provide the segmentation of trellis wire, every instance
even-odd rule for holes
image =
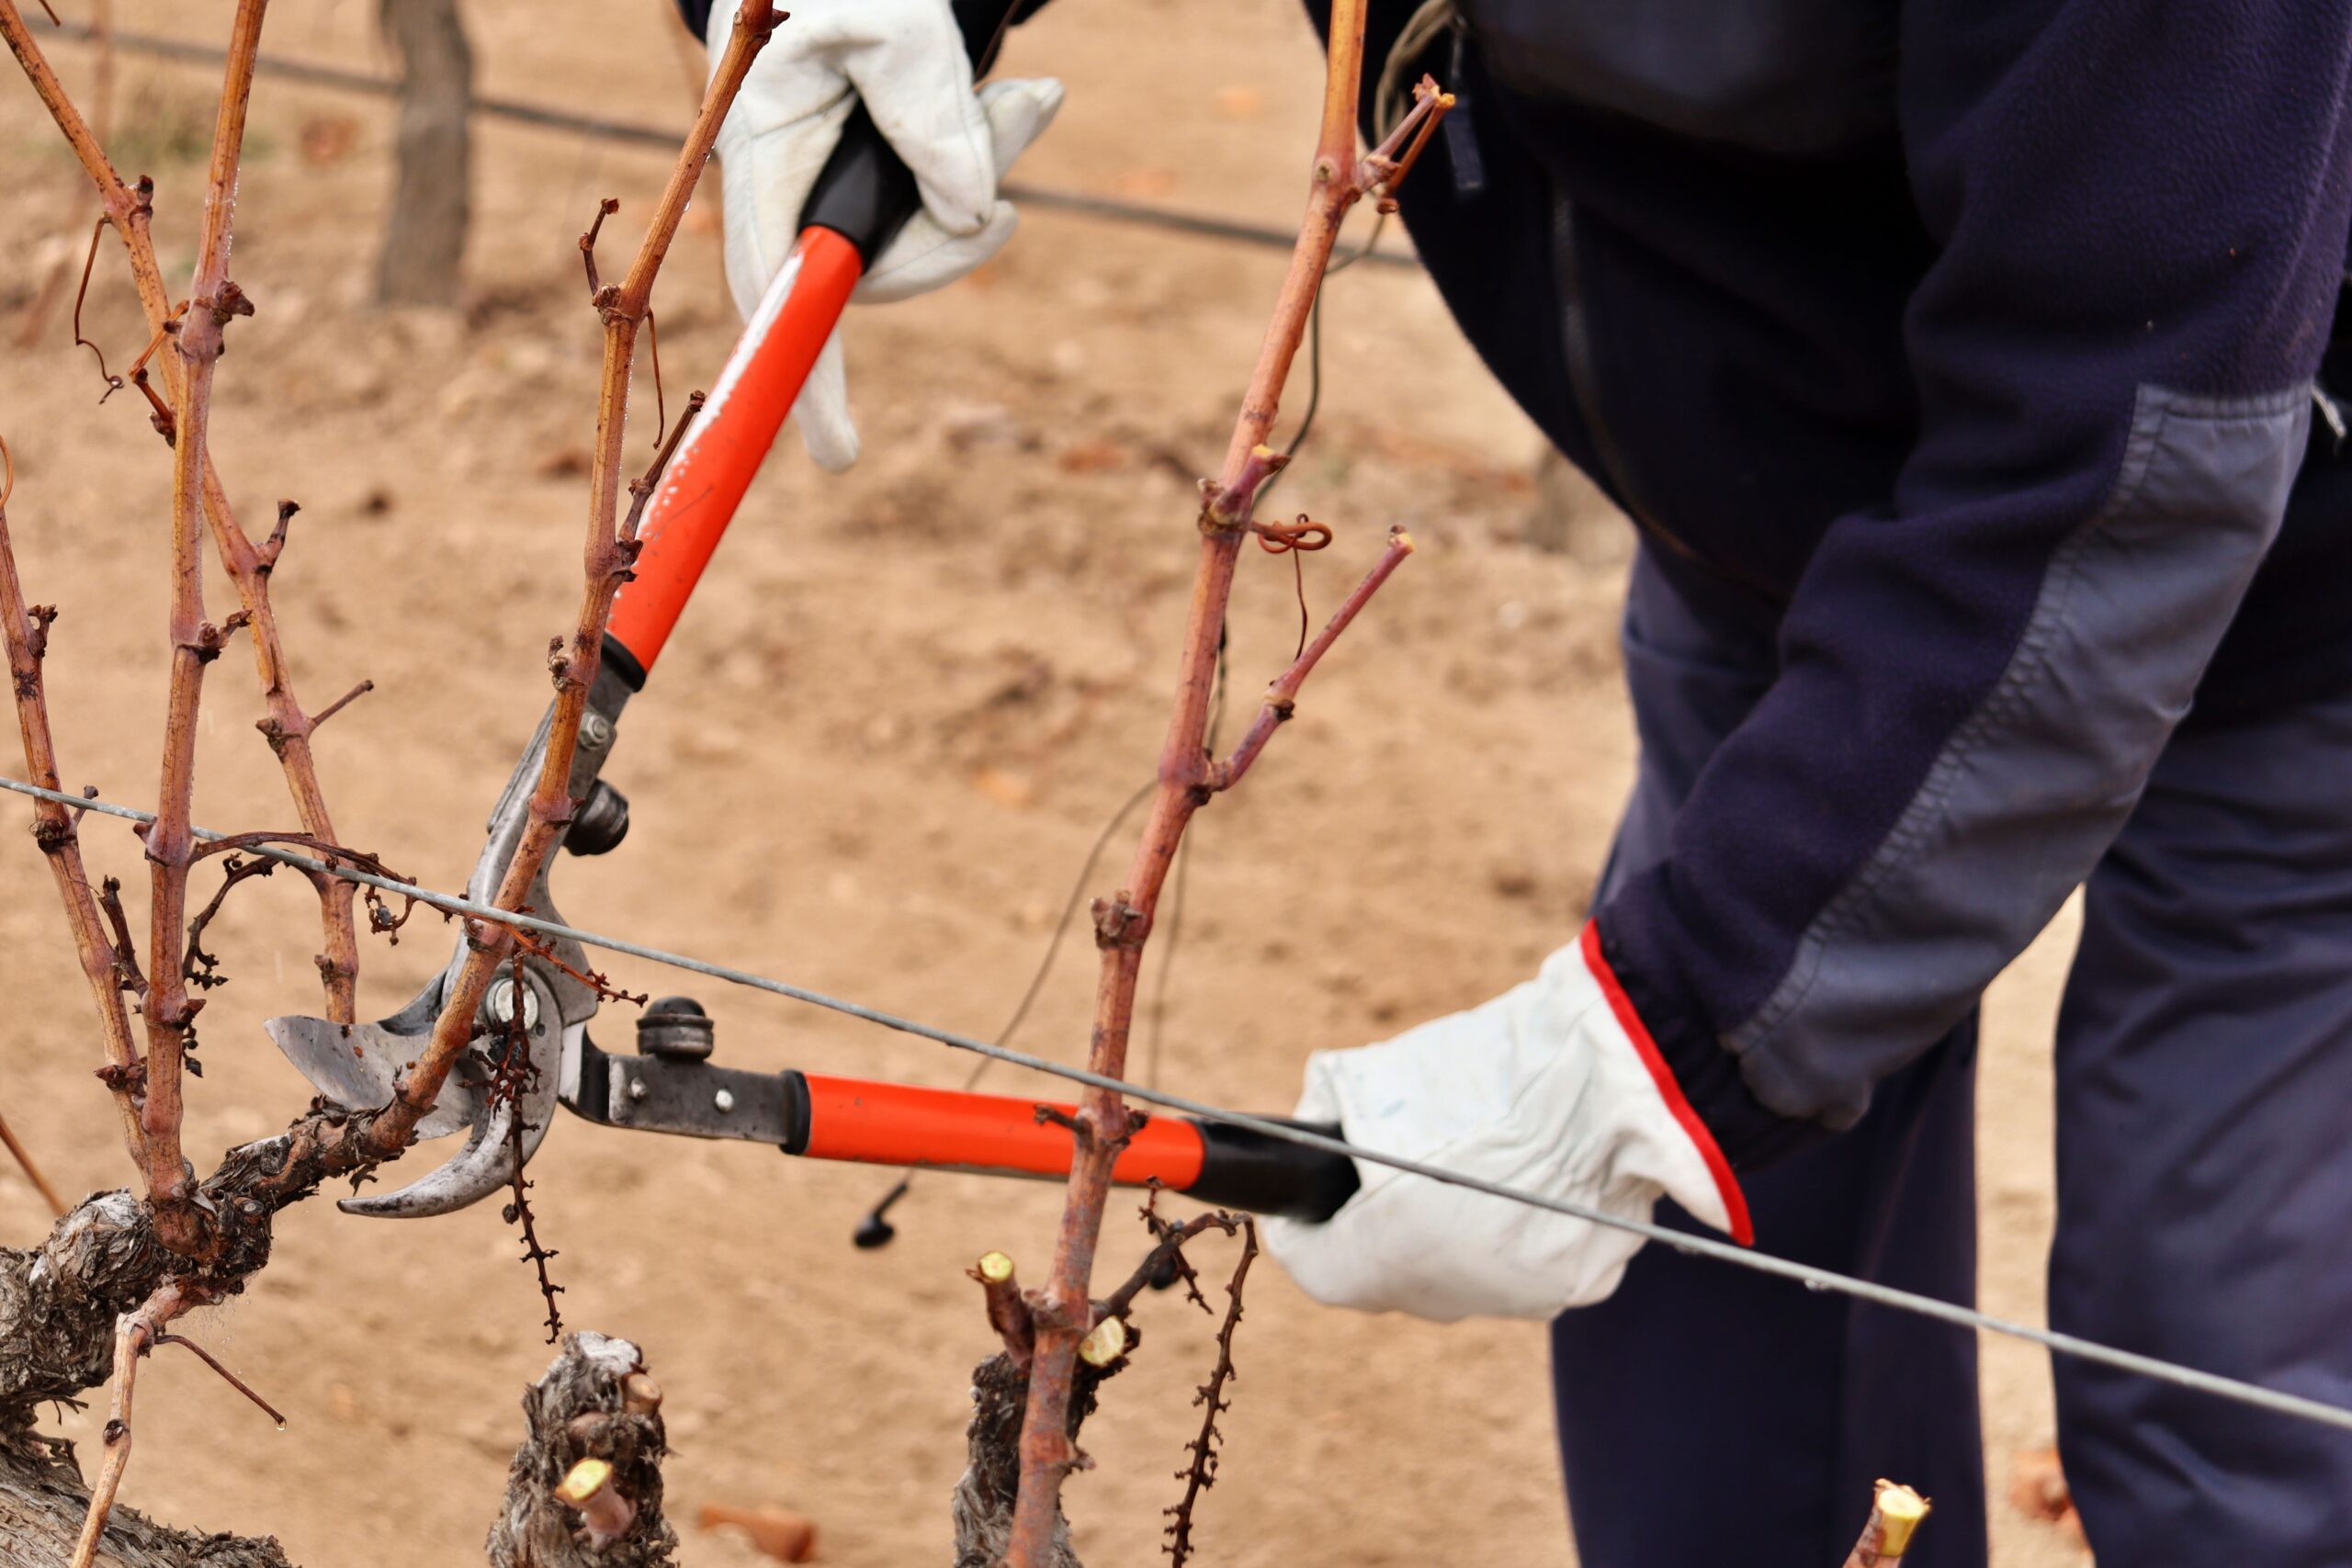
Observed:
[[[1295,245],[1295,231],[1008,180],[999,187],[1005,198],[1037,209],[1286,252]],[[471,113],[572,135],[674,151],[683,140],[682,131],[580,114],[538,104],[477,95],[469,101]],[[397,97],[402,85],[399,80],[323,64],[265,54],[256,61],[257,72],[327,90],[383,97]],[[116,30],[110,37],[114,48],[182,63],[215,66],[226,57],[209,46],[141,32]],[[40,29],[65,41],[97,43],[97,31],[84,24],[65,23]],[[1419,268],[1417,256],[1384,249],[1363,258],[1371,265],[1409,270]]]
[[[829,1010],[864,1021],[1211,1122],[1633,1234],[1677,1250],[1878,1305],[2038,1345],[2049,1350],[2339,1430],[2352,1431],[2352,1409],[2121,1349],[2062,1332],[1998,1318],[1974,1309],[1645,1222],[1631,1220],[1419,1161],[1356,1145],[1282,1122],[1248,1114],[1011,1049],[759,974],[492,906],[266,844],[240,850],[311,872],[322,872],[458,914],[480,918],[690,972]],[[152,822],[154,814],[91,796],[68,795],[0,774],[0,789],[135,822]],[[230,836],[197,827],[193,836],[213,841]]]

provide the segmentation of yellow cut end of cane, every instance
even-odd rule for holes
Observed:
[[[1908,1486],[1883,1480],[1877,1483],[1876,1506],[1882,1524],[1880,1549],[1885,1556],[1895,1557],[1905,1552],[1917,1528],[1930,1511],[1930,1502]]]
[[[650,1375],[641,1371],[633,1373],[625,1379],[622,1385],[624,1408],[628,1413],[635,1415],[650,1415],[661,1407],[663,1395],[659,1384]]]
[[[605,1461],[591,1457],[578,1461],[555,1489],[554,1495],[559,1501],[575,1508],[582,1507],[609,1483],[613,1472],[612,1466]]]
[[[991,1251],[981,1255],[976,1266],[976,1272],[982,1280],[990,1283],[1001,1283],[1012,1279],[1015,1271],[1014,1261],[1003,1251]]]
[[[1128,1332],[1123,1321],[1116,1317],[1106,1317],[1091,1331],[1080,1344],[1078,1354],[1087,1364],[1098,1368],[1105,1367],[1124,1354],[1129,1343]]]

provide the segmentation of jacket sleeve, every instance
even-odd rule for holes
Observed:
[[[1939,254],[1907,305],[1905,333],[1920,402],[1920,431],[1887,505],[1830,526],[1785,614],[1777,682],[1701,774],[1661,863],[1627,883],[1596,916],[1608,960],[1690,1096],[1736,1163],[1750,1165],[1861,1115],[1874,1083],[1936,1042],[2055,912],[2120,829],[2278,528],[2308,434],[2312,385],[2345,267],[2347,223],[2346,81],[2352,46],[2346,0],[1915,0],[1902,7],[1902,128],[1917,204]]]

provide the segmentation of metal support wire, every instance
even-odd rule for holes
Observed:
[[[263,843],[243,851],[309,871],[321,872],[424,902],[434,908],[582,943],[826,1009],[861,1021],[1192,1116],[1632,1234],[1677,1250],[1881,1306],[2035,1344],[2052,1351],[2339,1430],[2352,1431],[2352,1409],[2219,1375],[2049,1329],[1995,1317],[1975,1309],[1641,1221],[1627,1219],[1409,1158],[1378,1152],[1284,1122],[1245,1113],[1023,1053],[761,975],[484,904]],[[0,776],[0,789],[136,822],[153,822],[153,813]],[[230,836],[197,827],[193,836],[209,840]]]
[[[1297,241],[1294,231],[1009,181],[1000,187],[1003,197],[1035,209],[1289,252]],[[586,137],[674,151],[684,140],[682,131],[573,113],[524,101],[476,96],[469,106],[474,114]],[[397,79],[265,54],[255,62],[258,73],[334,91],[396,98],[402,87]],[[117,30],[111,37],[115,48],[183,63],[217,66],[226,60],[220,51],[208,46],[150,34]],[[1415,256],[1396,251],[1376,251],[1362,258],[1371,265],[1417,270],[1420,264]],[[50,28],[35,24],[38,30],[60,40],[96,42],[95,29],[70,22]]]

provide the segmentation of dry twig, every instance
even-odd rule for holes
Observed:
[[[1331,12],[1326,86],[1309,197],[1293,256],[1217,480],[1204,481],[1199,562],[1182,642],[1176,695],[1150,814],[1123,887],[1094,906],[1096,941],[1102,956],[1088,1066],[1097,1074],[1123,1077],[1143,949],[1184,829],[1198,808],[1245,773],[1272,731],[1293,711],[1298,684],[1368,598],[1413,548],[1409,536],[1395,532],[1381,562],[1270,692],[1259,722],[1233,756],[1221,761],[1207,752],[1205,736],[1219,645],[1240,546],[1255,535],[1251,510],[1259,491],[1283,461],[1266,443],[1344,215],[1366,193],[1386,197],[1403,175],[1420,136],[1452,103],[1425,77],[1413,109],[1380,148],[1357,159],[1355,123],[1363,48],[1363,0],[1336,0]],[[1069,1436],[1072,1376],[1080,1343],[1096,1323],[1089,1286],[1113,1166],[1130,1130],[1130,1113],[1115,1093],[1091,1089],[1075,1119],[1072,1168],[1048,1282],[1035,1305],[1037,1335],[1023,1430],[1020,1495],[1007,1558],[1012,1568],[1046,1568],[1057,1539],[1059,1484],[1080,1458]]]
[[[265,0],[240,0],[232,33],[190,299],[172,304],[149,239],[152,186],[124,185],[34,43],[14,0],[0,0],[0,30],[98,189],[107,220],[123,241],[160,355],[167,408],[136,374],[173,446],[171,670],[158,815],[142,835],[153,871],[147,973],[142,976],[119,898],[93,896],[75,838],[78,813],[51,804],[37,807],[35,838],[51,863],[108,1040],[104,1078],[123,1110],[127,1142],[146,1182],[149,1201],[100,1193],[67,1213],[39,1252],[0,1255],[0,1314],[21,1328],[0,1356],[0,1440],[28,1427],[34,1401],[70,1397],[112,1371],[114,1415],[75,1562],[92,1561],[130,1454],[134,1365],[187,1306],[232,1295],[268,1259],[273,1214],[334,1179],[401,1154],[469,1036],[484,981],[518,938],[502,924],[470,926],[471,949],[426,1062],[385,1109],[356,1112],[318,1101],[277,1137],[231,1151],[201,1184],[181,1154],[181,1078],[201,1001],[188,993],[217,979],[200,941],[227,888],[256,872],[232,859],[220,896],[187,921],[187,875],[201,858],[264,842],[298,843],[342,863],[373,863],[336,842],[319,794],[308,738],[342,702],[312,718],[292,698],[267,593],[293,507],[260,548],[236,525],[206,449],[210,389],[226,322],[252,309],[227,273],[233,201]],[[732,97],[775,18],[765,0],[743,6],[733,41],[625,284],[597,299],[607,343],[583,608],[567,656],[559,663],[556,735],[532,801],[533,819],[499,899],[514,910],[571,814],[563,789],[608,610],[636,550],[616,518],[631,346],[656,275]],[[241,626],[252,630],[270,714],[261,727],[281,761],[304,828],[198,845],[189,821],[197,724],[205,668]],[[25,604],[6,528],[6,481],[0,481],[0,624],[29,773],[48,788],[59,779],[40,671],[52,610]],[[318,874],[328,946],[320,962],[332,1016],[350,1021],[356,950],[350,885]],[[243,607],[218,626],[204,620],[200,552],[206,523]],[[142,996],[149,1049],[142,1060],[130,1034],[125,991]],[[653,1545],[643,1511],[630,1539]]]
[[[285,512],[267,547],[258,549],[237,522],[209,453],[197,461],[202,510],[219,558],[247,616],[267,715],[257,726],[277,754],[303,830],[326,842],[338,839],[311,755],[311,737],[320,720],[305,713],[294,691],[269,594],[270,575],[283,545]],[[126,184],[35,42],[14,0],[0,0],[0,32],[96,188],[105,215],[123,243],[150,332],[159,342],[180,310],[172,303],[150,235],[153,187],[143,177],[134,186]],[[321,903],[324,951],[318,957],[328,1017],[345,1023],[354,1020],[357,955],[353,886],[338,878],[312,877]],[[155,409],[158,429],[175,439],[174,405],[185,376],[181,355],[164,355],[158,365],[173,404],[160,400],[137,367],[130,376]],[[252,61],[245,62],[248,91]]]
[[[97,1008],[110,1081],[130,1155],[143,1169],[144,1140],[132,1081],[139,1060],[119,982],[123,953],[109,937],[82,856],[75,814],[52,802],[36,802],[33,836],[51,866],[74,940],[77,955]],[[62,788],[42,678],[42,661],[55,609],[26,603],[7,525],[6,490],[13,488],[14,467],[4,440],[0,442],[0,466],[5,466],[7,482],[0,491],[0,639],[6,642],[17,716],[30,781],[54,791]]]
[[[136,958],[111,943],[73,842],[73,814],[41,806],[35,835],[51,856],[108,1033],[108,1061],[101,1075],[125,1107],[126,1133],[143,1172],[169,1174],[169,1203],[128,1227],[140,1255],[158,1244],[199,1254],[191,1260],[211,1290],[231,1291],[267,1258],[271,1215],[328,1180],[363,1171],[404,1151],[469,1038],[490,972],[517,946],[517,932],[494,921],[468,921],[469,947],[426,1054],[387,1107],[356,1112],[323,1104],[297,1118],[279,1137],[232,1151],[211,1178],[194,1187],[177,1151],[177,1082],[165,1096],[132,1047],[120,990]],[[559,698],[547,765],[532,795],[532,819],[496,899],[502,908],[517,909],[568,820],[573,805],[564,795],[585,692],[595,672],[605,621],[635,548],[616,528],[622,428],[635,327],[728,107],[777,16],[765,0],[741,7],[733,38],[625,283],[599,295],[606,343],[582,615],[556,671]],[[172,810],[148,832],[150,859],[178,865],[178,908],[154,913],[154,932],[178,937],[187,865],[199,857],[263,840],[302,844],[351,863],[370,863],[316,828],[307,739],[316,721],[301,714],[286,687],[266,590],[294,508],[285,505],[267,544],[257,549],[234,524],[198,440],[178,426],[195,405],[184,384],[216,356],[220,316],[237,298],[218,265],[227,215],[209,203],[195,311],[160,363],[175,399],[175,525],[183,523],[192,479],[227,570],[239,585],[264,661],[273,716],[264,722],[294,784],[307,831],[246,836],[194,848],[173,783],[187,772],[176,729],[167,757],[165,803]],[[148,236],[149,188],[123,186],[33,41],[14,0],[0,0],[0,30],[99,188],[109,220],[124,239],[149,321],[159,328],[175,318]],[[0,533],[0,630],[6,633],[30,771],[38,783],[56,788],[57,775],[37,668],[51,612],[26,607]],[[262,0],[243,0],[221,130],[230,140],[243,120],[233,85],[250,79],[251,34]],[[184,1032],[189,1008],[180,965],[153,964],[148,1010]],[[329,932],[331,1014],[350,1019],[349,969],[330,962],[342,946]],[[175,671],[174,719],[193,718],[193,682]],[[141,1147],[141,1122],[172,1127],[169,1151]],[[175,640],[217,655],[220,632],[204,637],[199,602],[197,635]],[[214,190],[235,160],[216,144]],[[184,528],[175,525],[175,568],[187,558]],[[176,939],[153,950],[177,954]]]
[[[625,282],[598,290],[594,302],[604,324],[605,348],[583,564],[585,585],[577,624],[550,663],[557,693],[542,770],[529,798],[528,819],[493,902],[500,909],[520,910],[538,873],[569,828],[574,807],[568,785],[585,701],[599,665],[602,640],[615,598],[637,553],[636,542],[617,526],[623,436],[638,324],[646,315],[652,288],[729,106],[777,18],[767,0],[751,0],[738,10],[731,38]],[[332,1136],[348,1145],[352,1167],[397,1155],[405,1146],[473,1033],[475,1017],[492,974],[516,947],[513,929],[487,920],[467,920],[468,956],[449,984],[430,1043],[397,1087],[392,1104],[339,1128]]]
[[[140,1308],[122,1316],[116,1330],[109,1417],[104,1428],[102,1459],[83,1529],[70,1568],[91,1568],[130,1453],[132,1398],[137,1361],[149,1351],[164,1325],[203,1299],[176,1278],[166,1280]]]
[[[514,1168],[511,1184],[512,1198],[502,1214],[506,1222],[519,1226],[523,1259],[533,1266],[547,1313],[548,1344],[557,1344],[562,1336],[562,1322],[556,1298],[564,1289],[553,1282],[548,1266],[560,1253],[542,1245],[537,1235],[536,1216],[527,1194],[536,1184],[525,1176],[526,1127],[522,1110],[539,1073],[531,1057],[526,1015],[519,1002],[509,1010],[502,1052],[494,1066],[485,1098],[489,1105],[505,1104],[514,1109],[507,1125]],[[509,960],[509,978],[518,998],[527,985],[519,960]]]
[[[1186,1285],[1187,1297],[1205,1313],[1212,1311],[1198,1289],[1198,1276],[1182,1250],[1187,1242],[1213,1227],[1230,1236],[1249,1223],[1244,1217],[1223,1211],[1207,1212],[1182,1224],[1160,1218],[1156,1210],[1158,1193],[1155,1190],[1141,1214],[1158,1243],[1126,1281],[1100,1303],[1103,1316],[1125,1316],[1141,1291],[1170,1271]]]
[[[0,1117],[0,1145],[5,1146],[56,1217],[62,1217],[66,1211],[62,1200],[41,1171],[28,1151],[15,1134],[4,1117]]]
[[[153,961],[142,1014],[146,1042],[146,1094],[141,1109],[147,1190],[156,1210],[158,1235],[174,1251],[195,1258],[212,1247],[208,1216],[193,1202],[195,1174],[182,1155],[182,1066],[195,1018],[203,1002],[189,994],[185,967],[165,958],[177,952],[186,923],[187,879],[194,850],[191,819],[198,716],[205,669],[220,652],[224,633],[203,619],[200,509],[211,389],[227,321],[253,309],[227,275],[238,174],[266,0],[238,0],[210,157],[196,267],[188,304],[173,336],[180,370],[173,389],[175,434],[171,544],[170,671],[158,813],[142,836],[151,867],[149,953]]]
[[[154,1346],[176,1345],[188,1350],[224,1381],[255,1405],[281,1430],[287,1427],[286,1417],[241,1378],[196,1341],[183,1335],[164,1332],[153,1335],[152,1342]]]
[[[1204,1408],[1201,1432],[1188,1446],[1191,1458],[1186,1469],[1176,1473],[1187,1483],[1181,1500],[1166,1511],[1172,1522],[1165,1529],[1172,1568],[1183,1568],[1193,1549],[1192,1541],[1195,1508],[1200,1494],[1214,1484],[1217,1467],[1218,1416],[1231,1406],[1224,1392],[1236,1374],[1232,1347],[1243,1309],[1242,1292],[1247,1275],[1259,1252],[1254,1221],[1241,1218],[1243,1247],[1227,1287],[1228,1306],[1217,1336],[1217,1358],[1208,1382],[1197,1389],[1195,1404]]]

